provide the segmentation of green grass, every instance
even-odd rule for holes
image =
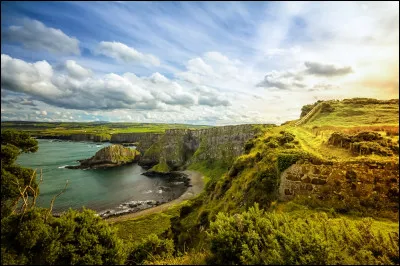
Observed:
[[[169,229],[171,225],[170,220],[171,215],[163,213],[155,213],[142,217],[136,219],[123,221],[112,224],[113,227],[117,228],[117,233],[120,238],[126,241],[130,241],[132,242],[139,241],[145,238],[149,235],[153,233],[158,235]]]
[[[178,240],[178,247],[182,250],[185,245],[187,251],[184,255],[152,262],[158,264],[205,264],[211,256],[210,249],[210,243],[206,235],[207,226],[200,226],[203,215],[210,221],[214,220],[218,212],[234,214],[245,211],[256,202],[269,212],[283,213],[300,220],[299,221],[320,213],[327,213],[330,223],[334,224],[346,220],[351,224],[364,218],[359,213],[351,211],[345,214],[338,213],[328,204],[315,206],[307,205],[307,201],[278,202],[271,191],[271,187],[282,171],[299,158],[334,162],[373,161],[397,161],[399,156],[387,157],[375,155],[357,156],[342,148],[331,146],[327,144],[330,135],[336,131],[342,131],[350,134],[366,130],[373,130],[394,141],[398,141],[398,133],[395,129],[398,124],[398,106],[393,104],[360,104],[337,102],[332,104],[335,110],[330,113],[318,112],[301,126],[295,127],[290,123],[277,127],[260,127],[260,133],[250,142],[246,153],[235,159],[231,166],[219,161],[198,160],[191,163],[187,168],[201,172],[205,176],[206,190],[196,199],[202,202],[197,206],[194,200],[186,204],[194,205],[186,216],[178,218],[179,229],[175,236]],[[140,223],[129,221],[125,230],[133,230],[140,233],[138,239],[143,236],[153,228],[156,233],[163,234],[171,224],[171,218],[179,216],[179,206],[175,208],[173,215],[170,210],[163,212],[164,216],[159,216],[161,227],[157,224],[158,220],[151,216],[143,217]],[[398,232],[398,221],[392,220],[373,215],[371,228],[374,233],[380,233]],[[194,157],[203,153],[207,143],[203,143]],[[294,134],[294,140],[285,140],[290,134]],[[393,131],[395,135],[386,135],[387,130]],[[135,228],[130,229],[129,225]]]
[[[199,172],[203,174],[204,175],[204,179],[205,185],[212,180],[215,180],[221,177],[227,171],[229,167],[217,161],[214,161],[210,163],[204,162],[199,162],[193,163],[187,167],[190,170],[194,170]]]
[[[171,169],[170,168],[164,160],[163,162],[161,162],[151,168],[150,171],[153,171],[161,173],[166,173],[170,172]]]
[[[340,102],[336,102],[332,101],[331,106],[336,110],[332,112],[320,114],[313,119],[308,121],[304,126],[310,128],[314,126],[335,126],[350,127],[368,125],[399,125],[399,107],[397,103],[389,104],[359,104]]]
[[[86,134],[92,134],[99,135],[104,134],[127,133],[163,133],[167,129],[198,129],[207,128],[211,126],[199,125],[173,124],[149,123],[107,123],[85,122],[71,122],[67,123],[63,122],[22,122],[17,121],[13,122],[1,122],[1,129],[15,129],[29,132],[33,135],[58,136],[59,135]]]

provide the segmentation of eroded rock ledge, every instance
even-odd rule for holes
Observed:
[[[121,145],[110,145],[110,146],[103,148],[97,152],[94,156],[88,159],[78,160],[81,164],[77,166],[68,166],[65,168],[72,169],[76,169],[99,168],[108,168],[136,162],[140,159],[140,153],[134,149],[128,148]]]

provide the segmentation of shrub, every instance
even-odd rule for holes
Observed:
[[[318,103],[322,102],[323,101],[319,100],[313,104],[305,105],[302,107],[301,112],[300,118],[302,118],[304,116],[314,108]]]
[[[244,147],[245,153],[246,154],[248,154],[254,146],[254,142],[252,140],[248,140],[250,141],[247,141]]]
[[[237,176],[239,173],[254,162],[254,158],[252,157],[246,157],[242,156],[235,160],[235,161],[227,174],[231,177]]]
[[[208,227],[210,223],[209,218],[209,211],[207,210],[205,210],[201,212],[198,218],[198,224],[201,226]]]
[[[278,154],[277,159],[277,167],[280,173],[281,173],[295,163],[301,158],[304,157],[304,154],[299,152],[295,153],[282,153]]]
[[[329,103],[323,102],[321,105],[321,111],[319,112],[324,113],[330,113],[334,111],[334,109]]]
[[[1,223],[2,227],[1,245],[2,249],[2,254],[8,254],[2,260],[2,264],[20,263],[21,264],[64,264],[62,265],[71,264],[121,264],[124,260],[124,255],[122,249],[122,242],[118,238],[112,228],[92,211],[85,209],[81,212],[70,210],[65,214],[58,218],[54,217],[50,215],[46,218],[48,210],[44,209],[35,208],[23,214],[13,215],[2,219]]]
[[[151,234],[148,238],[137,244],[134,244],[126,262],[126,264],[131,265],[146,264],[146,262],[172,257],[174,250],[174,245],[172,239],[167,239],[163,240],[158,238],[156,234]]]
[[[323,264],[397,264],[399,260],[398,233],[394,232],[385,234],[373,232],[371,219],[364,219],[360,221],[354,221],[346,218],[330,219],[326,213],[313,214],[300,218],[290,216],[286,214],[264,213],[256,204],[246,212],[230,216],[223,213],[219,213],[215,222],[211,223],[208,234],[211,241],[211,250],[214,255],[214,263],[225,264],[310,264],[318,265]]]
[[[282,131],[281,132],[279,132],[283,135],[276,138],[277,140],[280,144],[280,145],[284,145],[283,144],[292,142],[295,138],[295,135],[292,134],[288,132]]]

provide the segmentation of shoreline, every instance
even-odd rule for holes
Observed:
[[[172,206],[185,200],[187,200],[199,194],[203,191],[204,187],[204,176],[199,172],[190,170],[180,171],[180,172],[186,174],[190,180],[190,185],[184,193],[179,197],[171,201],[152,207],[135,212],[128,213],[119,215],[120,216],[113,216],[104,218],[102,219],[110,223],[127,220],[135,218],[144,215],[162,211],[167,209]]]

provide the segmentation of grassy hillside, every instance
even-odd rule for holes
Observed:
[[[264,127],[261,133],[245,145],[245,154],[237,158],[229,168],[217,161],[200,161],[188,167],[203,173],[207,182],[205,191],[196,198],[183,203],[168,211],[114,224],[122,235],[131,235],[135,247],[132,252],[136,257],[144,246],[152,247],[152,256],[142,257],[144,262],[158,264],[204,264],[208,263],[249,264],[267,263],[292,264],[399,264],[398,245],[398,203],[399,189],[398,166],[398,139],[399,117],[398,100],[382,101],[371,99],[351,99],[340,101],[330,101],[303,107],[309,111],[318,104],[322,106],[300,126],[294,126],[295,120],[278,127]],[[317,193],[309,196],[297,195],[292,201],[281,201],[278,189],[284,172],[295,164],[299,167],[323,165],[328,171],[336,171],[336,175],[330,174],[330,181],[318,187]],[[351,170],[347,170],[345,181],[335,180],[335,175],[339,176],[344,174],[345,169],[340,169],[341,165],[351,167],[355,165],[366,173],[380,173],[367,181],[364,176],[351,176]],[[397,165],[397,175],[390,174],[386,168],[390,164]],[[160,239],[156,240],[140,237],[154,232]],[[315,180],[321,183],[320,174],[316,171]],[[375,169],[370,169],[368,165],[373,165]],[[155,220],[162,221],[161,226]],[[166,249],[172,245],[173,249]]]
[[[120,133],[142,133],[147,132],[158,133],[162,133],[167,129],[176,129],[180,128],[189,129],[195,129],[206,128],[210,126],[198,125],[174,124],[135,123],[128,123],[120,122],[122,123],[77,122],[33,122],[16,121],[12,122],[1,122],[1,129],[14,129],[28,132],[33,135],[53,136],[77,134],[89,134],[100,135]]]

